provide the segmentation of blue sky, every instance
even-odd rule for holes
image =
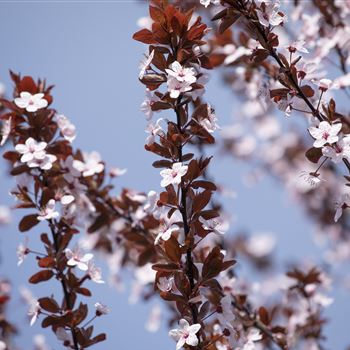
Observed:
[[[1,53],[0,80],[12,91],[7,69],[36,77],[46,78],[49,84],[56,84],[53,91],[55,108],[66,115],[77,126],[78,136],[74,145],[86,151],[98,150],[109,165],[128,168],[127,174],[117,182],[117,191],[123,186],[145,191],[152,189],[159,190],[160,177],[157,169],[150,167],[155,158],[144,150],[145,120],[139,109],[145,91],[138,81],[138,64],[146,47],[130,39],[137,28],[136,22],[139,17],[147,15],[147,8],[139,2],[126,1],[116,2],[20,2],[12,1],[0,3],[0,21]],[[274,232],[278,239],[278,256],[285,260],[290,257],[316,257],[321,253],[312,242],[312,227],[281,187],[270,179],[264,180],[259,187],[249,188],[244,186],[242,179],[248,168],[242,163],[218,157],[213,163],[212,173],[220,181],[231,188],[238,194],[237,198],[225,201],[227,211],[236,217],[233,230],[243,229],[262,232]],[[95,349],[109,349],[115,346],[131,349],[173,349],[175,344],[167,337],[165,325],[158,334],[147,333],[143,328],[151,305],[128,305],[128,291],[119,294],[105,284],[93,287],[100,301],[109,305],[113,313],[96,321],[97,330],[105,330],[108,334],[108,341]],[[21,213],[16,213],[13,224],[0,230],[1,275],[10,277],[15,287],[26,284],[36,262],[27,260],[23,266],[17,268],[16,247],[23,238],[15,226]],[[350,308],[344,293],[336,292],[338,298],[328,314],[337,319],[327,330],[331,350],[344,348],[347,340],[346,315]],[[218,77],[214,75],[208,87],[207,99],[215,106],[221,125],[228,124],[231,119],[234,101],[230,93],[224,87]],[[13,185],[12,180],[6,176],[6,163],[0,160],[0,204],[13,204],[8,192]],[[31,327],[21,326],[22,333],[18,339],[18,344],[27,350],[33,334],[42,333],[39,323]],[[17,312],[10,312],[11,317],[21,325],[26,325],[25,309],[17,299],[14,303]],[[38,297],[48,292],[55,285],[46,284],[31,289]],[[48,336],[50,344],[57,349],[57,343],[52,336]],[[30,234],[31,241],[35,242],[35,232]]]

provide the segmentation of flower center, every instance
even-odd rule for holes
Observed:
[[[329,138],[330,134],[328,132],[324,132],[323,134],[323,138],[326,140]]]

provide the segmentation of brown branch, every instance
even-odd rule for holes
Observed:
[[[64,296],[65,303],[68,310],[72,310],[73,306],[70,299],[70,296],[66,282],[63,276],[61,276],[60,281],[62,288]],[[54,244],[56,254],[58,253],[59,249],[58,241],[57,237],[57,233],[55,232],[55,228],[53,220],[51,220],[53,219],[49,220],[49,225]],[[79,350],[79,347],[77,338],[74,327],[70,327],[70,328],[75,350]]]
[[[190,232],[189,221],[187,215],[187,189],[182,180],[180,186],[180,211],[183,221],[185,238],[187,238]],[[195,289],[194,273],[194,265],[192,255],[192,248],[190,244],[186,252],[186,274],[189,280],[190,284],[191,292]],[[175,109],[176,116],[177,120],[177,126],[179,131],[183,136],[184,132],[181,124],[180,111],[181,101],[181,97],[179,97],[176,104]],[[198,310],[196,304],[191,304],[191,309],[193,324],[198,323]],[[183,145],[181,144],[178,148],[178,161],[182,163],[183,161]],[[199,341],[200,345],[200,337],[198,335]]]

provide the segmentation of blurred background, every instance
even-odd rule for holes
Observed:
[[[138,66],[145,49],[143,45],[132,40],[132,34],[138,29],[137,22],[140,17],[147,16],[147,5],[134,1],[83,1],[0,1],[0,20],[1,54],[0,79],[10,96],[12,87],[7,70],[47,79],[48,84],[54,84],[54,108],[68,117],[76,125],[78,135],[75,146],[87,151],[98,150],[108,165],[128,169],[126,174],[117,180],[117,192],[123,187],[133,188],[140,191],[159,190],[160,177],[157,169],[152,168],[151,164],[156,158],[144,150],[146,120],[139,108],[144,96],[144,88],[138,81]],[[211,173],[218,181],[235,194],[223,199],[226,211],[232,216],[230,232],[243,231],[257,233],[270,233],[277,239],[276,258],[283,267],[295,257],[313,263],[321,263],[322,248],[315,245],[313,241],[314,228],[282,186],[267,177],[256,186],[247,186],[244,179],[249,167],[242,162],[223,157],[218,148],[213,148],[207,152],[215,155]],[[95,349],[174,349],[175,345],[167,336],[168,326],[165,319],[159,332],[151,333],[144,329],[150,310],[157,302],[129,304],[131,278],[129,272],[123,272],[124,290],[120,292],[108,285],[91,285],[93,296],[92,304],[98,301],[108,305],[112,313],[95,321],[96,330],[107,332],[107,341],[97,345]],[[35,260],[30,256],[21,267],[17,267],[16,246],[24,240],[24,235],[18,232],[17,227],[21,212],[12,213],[12,224],[0,228],[0,275],[10,279],[13,286],[14,297],[9,312],[10,319],[19,325],[20,333],[16,340],[20,349],[32,349],[32,338],[37,334],[44,333],[49,345],[57,349],[60,345],[50,331],[42,331],[39,321],[30,328],[26,313],[26,306],[21,302],[18,289],[25,285],[35,266]],[[344,349],[348,339],[347,315],[350,310],[348,295],[343,291],[332,290],[330,295],[336,299],[327,310],[327,316],[333,320],[326,328],[327,338],[326,344],[329,349]],[[206,98],[215,108],[221,126],[229,125],[235,113],[239,113],[239,107],[229,91],[223,86],[218,73],[212,74],[207,90]],[[0,205],[13,206],[13,200],[8,193],[15,184],[7,174],[6,163],[0,159]],[[38,297],[50,293],[61,293],[47,285],[29,286],[33,294]],[[40,231],[33,230],[27,234],[34,246]],[[244,270],[243,262],[239,262],[237,269]],[[102,259],[98,265],[106,266]]]

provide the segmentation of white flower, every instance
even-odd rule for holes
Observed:
[[[160,124],[163,119],[161,118],[159,118],[156,122],[155,124],[151,123],[146,127],[145,132],[150,134],[148,135],[146,139],[146,144],[149,145],[150,145],[155,142],[155,136],[158,135],[163,135],[164,133]]]
[[[181,183],[181,178],[187,173],[188,167],[187,165],[184,165],[180,162],[178,162],[173,164],[171,169],[165,169],[160,172],[160,174],[163,178],[160,185],[163,187],[165,187],[171,184],[177,185]]]
[[[202,217],[200,217],[199,220],[201,222],[204,229],[215,233],[218,234],[225,234],[228,228],[228,226],[227,222],[224,221],[219,218],[215,218],[207,220]]]
[[[164,70],[168,73],[168,79],[172,78],[171,77],[175,78],[178,82],[186,82],[190,84],[194,83],[196,80],[196,75],[195,77],[196,72],[194,68],[186,68],[182,66],[181,65],[177,60],[170,65],[170,69],[168,69]]]
[[[68,118],[63,115],[57,115],[57,124],[64,138],[71,143],[73,142],[76,137],[76,127],[70,122]]]
[[[145,325],[145,328],[150,332],[155,332],[159,330],[161,324],[162,308],[161,309],[160,305],[155,305],[152,309],[147,321]]]
[[[159,289],[160,290],[164,292],[168,292],[171,291],[173,284],[174,278],[172,277],[169,278],[165,277],[160,277],[158,280],[157,286]]]
[[[316,80],[312,80],[313,83],[319,87],[319,91],[320,90],[323,92],[327,91],[329,89],[336,89],[339,87],[329,79],[322,79],[318,81]]]
[[[28,254],[29,253],[28,244],[29,239],[26,235],[24,244],[22,243],[19,244],[16,251],[18,259],[18,264],[16,265],[20,266],[21,265]]]
[[[89,262],[88,260],[88,268],[87,273],[93,282],[100,284],[105,283],[102,279],[102,273],[100,268],[96,267],[94,263],[90,260]]]
[[[94,151],[90,153],[83,152],[83,161],[78,160],[74,160],[73,163],[73,167],[77,170],[81,172],[84,177],[88,177],[101,172],[104,170],[104,165],[101,161],[101,157],[99,153]]]
[[[202,118],[199,120],[199,124],[210,133],[212,133],[217,129],[220,127],[216,124],[217,118],[213,109],[211,108],[210,104],[207,104],[207,107],[208,115],[206,118]]]
[[[262,335],[261,335],[260,331],[254,328],[250,328],[252,329],[249,329],[246,342],[242,349],[243,350],[255,350],[256,348],[254,344],[254,342],[258,341],[262,339]]]
[[[58,211],[55,210],[55,206],[56,202],[54,199],[50,199],[47,203],[45,207],[39,211],[39,214],[37,218],[40,221],[54,219],[58,217],[59,215]]]
[[[27,165],[31,168],[39,167],[40,168],[43,170],[48,170],[52,168],[53,164],[57,159],[56,155],[46,154],[45,155],[43,158],[39,159],[35,158],[27,162]]]
[[[349,208],[350,206],[350,195],[346,193],[347,194],[342,194],[342,195],[339,201],[335,203],[336,212],[335,213],[334,221],[337,222],[342,215],[344,209]]]
[[[35,300],[32,300],[29,306],[28,315],[29,316],[31,317],[30,325],[32,326],[36,321],[41,310],[40,306],[37,300],[33,299]]]
[[[169,93],[170,91],[170,97],[173,98],[178,98],[181,92],[182,93],[187,92],[192,90],[192,88],[191,83],[184,81],[185,82],[180,82],[175,78],[171,76],[169,76],[167,81],[168,89]]]
[[[38,142],[31,137],[29,137],[25,142],[25,144],[18,144],[15,146],[15,150],[21,154],[22,154],[21,161],[23,163],[25,163],[34,159],[42,159],[44,158],[46,154],[45,150],[47,146],[47,142]]]
[[[98,302],[96,304],[95,302],[96,314],[98,316],[105,315],[109,313],[110,313],[110,309],[105,305],[102,304]]]
[[[225,327],[232,322],[235,318],[233,311],[231,296],[227,295],[222,298],[220,302],[221,306],[220,312],[218,312],[217,316],[220,323],[223,327]]]
[[[65,252],[66,258],[68,259],[67,264],[69,266],[73,267],[77,266],[80,270],[85,271],[89,270],[88,269],[88,262],[93,258],[93,254],[89,253],[85,254],[82,253],[78,247],[76,247],[72,250],[66,247]]]
[[[19,97],[15,98],[14,102],[17,106],[21,108],[25,108],[28,112],[35,112],[39,109],[47,107],[48,103],[48,101],[42,97],[44,97],[44,93],[38,93],[34,95],[28,92],[21,92]]]
[[[264,26],[269,27],[269,25],[275,26],[279,25],[285,21],[286,21],[286,17],[281,15],[278,10],[279,10],[279,4],[277,3],[271,3],[273,2],[266,4],[265,9],[265,11],[259,10],[257,12],[258,19],[260,23]]]
[[[112,167],[109,171],[109,175],[112,177],[118,177],[124,175],[127,171],[127,169],[125,168]]]
[[[1,136],[0,146],[3,146],[8,138],[10,134],[11,130],[11,124],[12,118],[7,119],[9,120],[3,120],[3,122],[0,134]]]
[[[10,209],[6,206],[0,205],[0,225],[2,225],[9,224],[11,220]]]
[[[145,94],[145,99],[142,103],[140,107],[141,111],[146,115],[146,119],[147,121],[151,120],[151,119],[153,115],[152,104],[157,101],[159,100],[158,96],[154,94],[147,88]]]
[[[297,40],[287,47],[288,50],[293,53],[298,52],[296,51],[303,53],[309,53],[309,51],[303,46],[307,43],[303,40]]]
[[[188,322],[184,319],[181,319],[179,322],[180,329],[176,329],[170,330],[169,335],[172,338],[176,341],[177,341],[176,350],[178,350],[184,346],[186,344],[192,346],[197,346],[198,344],[198,339],[196,335],[196,333],[200,330],[201,326],[200,324],[194,324],[190,326]]]
[[[159,240],[161,239],[165,241],[169,240],[173,232],[177,231],[179,228],[178,226],[173,224],[173,223],[177,221],[176,216],[174,213],[173,215],[169,220],[167,216],[163,217],[165,218],[161,221],[161,223],[159,227],[159,231],[156,238],[155,237],[154,245],[158,244]]]
[[[154,56],[154,50],[152,50],[152,51],[147,58],[147,55],[144,60],[142,60],[139,67],[140,71],[139,75],[139,79],[142,79],[146,72],[149,68]]]
[[[177,98],[181,93],[186,92],[192,90],[191,84],[193,84],[196,80],[196,75],[195,77],[196,72],[194,68],[188,68],[182,67],[179,62],[175,61],[170,65],[170,69],[165,69],[168,74],[167,81],[168,89],[171,98]]]
[[[326,157],[331,158],[331,160],[335,163],[339,163],[341,162],[343,158],[350,159],[350,136],[348,136],[338,141],[338,142],[331,146],[326,146],[322,148],[322,154]]]
[[[64,346],[67,347],[71,347],[69,346],[73,344],[72,334],[67,332],[63,327],[58,327],[60,328],[57,328],[55,333],[58,339],[58,340],[62,341]]]
[[[247,48],[243,46],[237,46],[233,44],[226,44],[223,48],[223,52],[226,56],[226,57],[223,64],[228,65],[234,62],[238,59],[243,56],[250,56],[252,52],[252,50]]]
[[[76,179],[80,177],[80,171],[79,171],[73,166],[74,160],[74,159],[70,154],[65,160],[61,160],[60,163],[61,168],[67,172],[64,174],[64,178],[67,182],[71,184],[75,182]]]
[[[246,248],[248,253],[258,258],[262,258],[262,257],[266,256],[272,252],[276,245],[276,238],[272,235],[268,233],[264,233],[260,234],[255,234],[249,238],[247,242],[246,243]]]
[[[326,121],[323,121],[319,123],[318,127],[311,127],[308,129],[311,135],[315,140],[313,146],[317,148],[321,148],[322,147],[327,143],[332,144],[338,141],[339,137],[337,136],[340,131],[342,127],[342,124],[340,123],[331,124]]]
[[[147,201],[144,206],[143,208],[146,213],[151,214],[155,212],[158,208],[157,209],[158,196],[157,192],[156,192],[152,190],[148,192],[147,197]]]
[[[0,350],[6,350],[7,348],[7,346],[5,342],[0,340]]]

